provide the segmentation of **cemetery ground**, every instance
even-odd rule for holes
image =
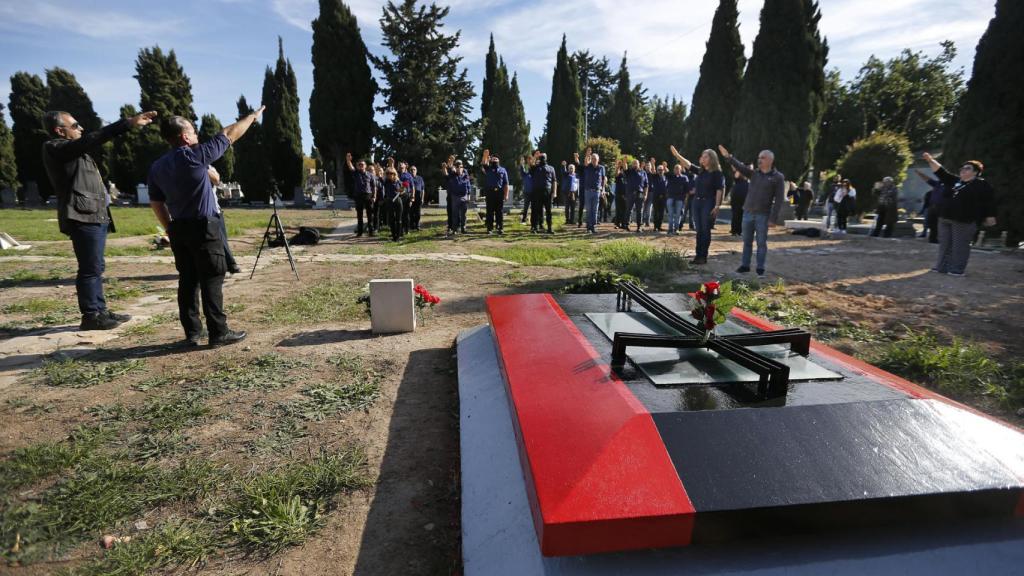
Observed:
[[[914,239],[809,239],[773,229],[766,277],[736,274],[741,244],[720,224],[715,231],[709,266],[690,267],[695,237],[624,233],[605,225],[593,238],[557,218],[556,235],[530,235],[514,215],[504,237],[487,236],[482,223],[471,215],[468,235],[442,239],[443,211],[427,211],[424,229],[397,243],[354,235],[354,213],[284,209],[281,220],[289,227],[316,226],[324,233],[320,246],[294,248],[300,279],[293,277],[282,248],[263,253],[253,280],[248,279],[269,211],[228,209],[231,244],[245,272],[227,279],[224,292],[231,326],[250,333],[242,344],[212,350],[182,348],[174,301],[176,277],[170,252],[151,249],[154,221],[149,210],[117,208],[119,231],[108,240],[106,295],[112,309],[133,314],[134,320],[112,332],[77,332],[73,253],[56,229],[52,211],[2,211],[0,227],[33,249],[0,255],[0,553],[0,573],[133,574],[147,572],[222,574],[459,574],[460,566],[458,401],[454,342],[459,331],[487,322],[483,299],[490,294],[593,289],[610,279],[595,272],[638,276],[651,292],[691,290],[702,280],[735,280],[743,307],[784,325],[807,327],[816,338],[1020,427],[1024,424],[1023,256],[1015,253],[975,251],[966,278],[930,274],[936,246]],[[360,294],[372,278],[412,278],[443,299],[410,334],[374,336]]]

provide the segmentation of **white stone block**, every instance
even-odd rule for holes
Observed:
[[[374,334],[389,333],[401,333],[414,331],[416,326],[416,319],[414,299],[414,281],[410,279],[379,279],[370,281],[371,329]]]

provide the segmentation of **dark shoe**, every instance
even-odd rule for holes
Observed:
[[[238,274],[242,272],[241,268],[236,264],[236,265],[231,266],[228,268],[228,272],[232,274]]]
[[[706,264],[707,262],[706,258],[696,257],[690,261],[690,264],[700,265],[702,264]]]
[[[760,268],[756,270],[756,274],[759,276],[763,276],[765,273],[765,269],[762,269]]]
[[[548,228],[546,232],[546,233],[550,235],[555,233],[553,231],[551,228]]]
[[[235,343],[244,340],[247,335],[245,331],[234,331],[230,330],[217,338],[210,338],[209,343],[211,347],[218,347]]]
[[[577,224],[577,228],[578,228],[582,227],[582,222],[581,222]]]
[[[208,333],[205,329],[198,334],[187,336],[183,342],[183,345],[189,347],[196,347],[200,346],[202,340],[208,338]]]
[[[963,272],[959,272],[949,271],[947,274],[950,276],[958,277],[962,277],[966,274]]]
[[[109,330],[117,327],[122,323],[111,317],[104,311],[99,313],[83,314],[79,329],[82,331],[105,330]]]
[[[751,269],[747,266],[741,266],[736,269],[737,274],[738,273],[748,273]]]
[[[463,227],[459,229],[461,234],[466,234],[466,229],[467,228]]]
[[[108,309],[105,312],[108,317],[111,318],[119,323],[123,323],[129,321],[132,317],[126,314],[119,314],[115,313]]]
[[[497,235],[502,236],[503,236],[503,229],[498,229],[497,231]]]

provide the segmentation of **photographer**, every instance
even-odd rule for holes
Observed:
[[[223,306],[222,288],[227,267],[221,221],[208,170],[211,163],[219,159],[232,143],[240,139],[263,111],[262,107],[228,127],[209,141],[199,144],[193,122],[180,116],[165,118],[161,125],[161,134],[172,149],[153,163],[148,176],[152,208],[157,218],[168,232],[179,276],[177,297],[180,321],[185,332],[185,345],[198,346],[204,335],[198,309],[200,292],[208,328],[209,344],[214,347],[242,341],[247,333],[233,331],[228,328]]]

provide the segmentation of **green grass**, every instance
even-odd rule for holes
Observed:
[[[736,306],[745,311],[789,327],[796,327],[813,328],[817,323],[817,318],[813,311],[794,299],[788,293],[784,283],[781,279],[777,282],[766,286],[736,282],[733,287],[737,300]]]
[[[141,421],[145,424],[147,433],[179,430],[193,425],[200,419],[209,413],[210,409],[205,402],[208,392],[200,390],[187,390],[162,397],[154,397],[149,399],[139,408],[133,411],[134,419]]]
[[[272,353],[268,353],[249,360],[232,359],[218,362],[215,369],[201,378],[200,387],[209,393],[214,394],[240,390],[270,390],[285,387],[292,382],[291,370],[309,365],[305,361]]]
[[[626,274],[645,279],[660,277],[690,269],[682,252],[653,246],[635,239],[622,239],[605,242],[597,242],[580,239],[575,239],[553,242],[534,241],[530,240],[510,240],[505,247],[482,249],[480,253],[529,266],[553,266],[571,269],[592,269],[619,274]]]
[[[139,323],[127,326],[122,331],[122,338],[128,337],[129,338],[155,333],[158,327],[178,319],[177,313],[170,312],[157,314]]]
[[[140,297],[147,292],[149,285],[144,283],[142,284],[126,283],[122,282],[116,278],[104,278],[104,284],[103,291],[105,299],[113,301],[132,299]]]
[[[103,557],[67,572],[67,576],[133,576],[171,569],[177,571],[187,571],[203,565],[206,561],[219,547],[221,538],[209,523],[188,519],[172,519],[153,531],[130,541],[116,546],[105,552]]]
[[[28,315],[29,319],[13,321],[4,324],[3,329],[10,330],[21,330],[34,327],[64,324],[75,320],[78,315],[78,309],[73,300],[46,298],[32,298],[26,300],[5,305],[0,310],[3,314],[20,315]]]
[[[63,267],[59,268],[52,268],[45,271],[26,269],[18,269],[6,276],[0,278],[0,288],[6,288],[26,284],[30,285],[35,283],[53,281],[61,279],[72,273],[70,268]]]
[[[55,360],[44,360],[43,365],[32,372],[28,378],[49,386],[69,388],[85,388],[111,381],[117,377],[141,371],[147,367],[143,359],[124,360],[112,362],[93,362],[71,358]]]
[[[4,460],[0,462],[0,499],[10,495],[12,490],[30,485],[35,482],[72,467],[84,459],[91,456],[99,446],[113,438],[115,430],[110,427],[79,427],[65,441],[37,444],[15,450]]]
[[[260,320],[266,324],[283,325],[349,321],[362,318],[364,314],[364,306],[358,302],[362,286],[333,280],[325,280],[318,284],[308,288],[298,294],[292,294],[279,298],[263,311]]]
[[[880,348],[871,360],[877,365],[906,378],[923,383],[944,393],[960,397],[985,396],[992,398],[1004,406],[1014,408],[1024,406],[1024,363],[1003,364],[993,359],[990,353],[976,343],[954,338],[952,342],[945,344],[931,331],[912,331],[908,329],[905,336]]]
[[[228,502],[222,513],[229,522],[230,532],[251,552],[261,555],[271,555],[286,547],[304,543],[322,524],[323,514],[331,508],[331,499],[339,493],[369,485],[366,456],[361,450],[351,449],[334,455],[322,454],[310,462],[292,463],[270,472],[251,475],[240,483],[239,496]]]

